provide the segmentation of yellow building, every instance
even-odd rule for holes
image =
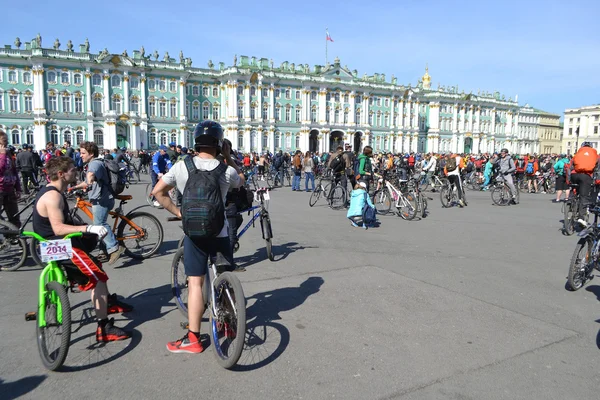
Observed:
[[[538,132],[540,144],[540,152],[543,154],[558,154],[562,152],[562,128],[560,122],[560,115],[553,114],[540,110],[535,110],[539,115],[539,123]]]

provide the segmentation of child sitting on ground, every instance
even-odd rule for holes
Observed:
[[[366,228],[374,226],[376,221],[374,212],[370,212],[363,214],[363,210],[366,204],[374,210],[375,210],[374,206],[366,191],[366,184],[363,182],[358,182],[355,186],[350,195],[351,199],[349,208],[347,214],[347,218],[350,219],[352,226],[357,227],[361,226],[366,229]],[[364,218],[368,218],[365,222]]]

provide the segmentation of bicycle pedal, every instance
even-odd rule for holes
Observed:
[[[189,328],[189,322],[181,322],[180,325],[181,328],[185,330],[188,330]]]
[[[35,321],[37,318],[37,316],[36,312],[27,312],[25,315],[25,320],[28,321]]]

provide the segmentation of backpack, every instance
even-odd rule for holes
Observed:
[[[466,171],[469,173],[473,171],[474,167],[474,163],[472,161],[468,161],[470,162],[467,162],[466,167]]]
[[[412,155],[410,155],[408,159],[408,166],[410,167],[414,166],[415,162],[415,157]]]
[[[226,171],[227,167],[224,163],[220,163],[218,167],[211,171],[200,171],[196,167],[191,156],[184,159],[188,174],[188,179],[183,192],[181,210],[184,233],[192,240],[199,240],[213,238],[217,237],[225,225],[225,208],[221,193],[220,181],[221,177]]]
[[[524,169],[525,165],[525,161],[523,159],[519,159],[517,162],[518,169]]]
[[[533,162],[528,162],[527,164],[526,171],[524,171],[528,174],[533,174],[534,172],[534,166]]]
[[[446,161],[445,165],[446,171],[449,172],[453,171],[457,169],[457,166],[456,157],[451,157]]]
[[[342,172],[345,168],[345,164],[342,158],[342,155],[337,155],[331,162],[330,166],[332,170],[334,173],[338,173]]]
[[[106,182],[107,186],[113,195],[117,195],[122,193],[127,186],[127,177],[126,168],[122,166],[113,159],[104,159],[103,164],[107,172],[108,182]]]
[[[365,198],[365,203],[362,210],[362,216],[363,224],[366,228],[367,227],[375,223],[376,221],[376,208],[369,205],[367,199],[367,193],[364,194]]]
[[[595,170],[598,159],[597,151],[590,147],[581,147],[577,152],[573,158],[574,169],[576,173],[591,173]]]
[[[278,169],[282,166],[283,162],[283,157],[281,156],[277,156],[274,161],[274,164],[273,164],[276,169]]]

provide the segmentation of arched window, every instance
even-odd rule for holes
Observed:
[[[205,120],[209,119],[210,105],[208,102],[204,102],[203,104],[202,111],[202,119]]]
[[[291,120],[291,106],[288,104],[285,109],[285,122],[290,122]]]
[[[130,106],[130,111],[134,113],[138,113],[139,111],[139,99],[136,97],[135,97],[131,99]]]
[[[238,144],[238,150],[243,150],[244,146],[244,138],[243,131],[239,131],[238,134],[238,141],[237,146]]]
[[[18,82],[17,81],[17,72],[12,70],[8,72],[8,78],[9,82],[14,83]]]
[[[82,84],[82,75],[78,73],[74,74],[74,84],[78,86],[81,86]]]
[[[175,98],[172,98],[170,104],[170,115],[173,119],[177,118],[177,102]]]
[[[300,149],[300,136],[298,133],[295,137],[295,149],[298,150]]]
[[[345,124],[349,123],[348,122],[349,109],[348,111],[347,107],[344,111],[343,122]]]
[[[150,79],[146,82],[148,82],[148,87],[149,91],[155,91],[156,89],[156,80],[154,79]]]
[[[15,145],[17,145],[21,143],[20,132],[18,129],[13,129],[11,133],[12,144]]]
[[[360,124],[361,122],[361,110],[359,109],[356,110],[355,122],[356,124]]]
[[[281,135],[279,131],[275,133],[275,146],[276,150],[279,149],[281,149],[282,145],[281,140]]]
[[[62,95],[62,109],[63,113],[70,113],[71,111],[71,96],[68,92],[64,92]]]
[[[176,143],[178,142],[177,133],[175,132],[171,132],[170,141],[172,143]]]
[[[251,120],[255,120],[256,118],[256,111],[257,107],[254,103],[251,105],[250,112],[250,116]]]
[[[291,91],[290,89],[286,89],[285,92],[285,98],[289,100],[290,98],[291,100]]]
[[[219,97],[219,91],[218,87],[216,87],[212,89],[212,96],[216,98]]]
[[[242,96],[244,91],[244,87],[240,85],[240,86],[237,87],[237,92],[238,96]]]
[[[54,143],[54,144],[58,144],[59,142],[58,138],[59,140],[58,132],[56,129],[52,129],[50,133],[50,141]]]
[[[209,95],[209,88],[206,86],[205,85],[202,89],[202,94],[204,97],[208,97]]]
[[[111,105],[112,110],[114,110],[117,115],[120,115],[121,113],[121,98],[119,95],[115,95],[112,99],[112,107]]]
[[[288,131],[288,133],[286,133],[286,149],[291,149],[292,144],[292,140],[291,133],[290,135]]]
[[[177,82],[175,81],[170,81],[169,86],[169,90],[172,92],[176,92],[177,90]]]
[[[137,77],[133,76],[130,79],[129,84],[131,89],[139,89],[139,80]]]
[[[34,134],[33,130],[29,129],[26,133],[26,142],[29,144],[33,144],[34,142]]]
[[[317,92],[315,91],[311,91],[310,97],[311,101],[316,101],[317,99]]]
[[[317,122],[317,107],[313,105],[311,108],[311,122]]]
[[[198,101],[194,101],[192,104],[192,119],[195,120],[199,120],[200,118],[200,104]]]
[[[279,98],[280,96],[280,89],[275,89],[274,93],[275,97],[275,98]]]
[[[212,117],[215,121],[219,120],[219,103],[214,103],[212,107],[212,113],[213,117]]]
[[[295,121],[296,123],[300,123],[301,121],[301,109],[299,105],[295,110]]]
[[[79,130],[76,133],[76,144],[78,145],[84,141],[85,141],[84,136],[84,135],[83,131]]]
[[[23,73],[23,83],[28,84],[30,84],[32,82],[31,79],[31,73],[26,71],[26,72]]]
[[[340,100],[340,94],[341,93],[337,92],[335,94],[335,102],[339,102]]]
[[[347,103],[349,102],[349,96],[348,94],[344,94],[343,99],[344,102]]]
[[[262,145],[263,149],[265,149],[269,147],[268,144],[268,135],[263,135]]]
[[[163,145],[167,145],[167,133],[163,131],[163,132],[160,133],[160,144]]]
[[[93,101],[93,110],[94,114],[99,115],[103,114],[103,102],[102,95],[98,93],[97,92],[94,96]]]
[[[94,132],[93,137],[94,141],[97,145],[99,147],[103,147],[103,131],[100,129],[96,129]]]
[[[72,134],[70,130],[65,130],[63,133],[63,143],[68,141],[68,142],[72,144],[73,143],[72,138]]]
[[[161,79],[159,83],[159,90],[162,91],[166,91],[166,81],[165,79]]]
[[[336,109],[334,113],[334,122],[335,124],[339,124],[340,113],[339,109]]]
[[[239,119],[243,119],[244,117],[244,107],[242,102],[239,102],[238,105],[238,117]]]
[[[56,82],[56,73],[52,71],[49,71],[47,75],[47,79],[48,83],[53,84],[57,83]]]
[[[69,73],[65,72],[62,72],[61,75],[61,84],[65,85],[69,85],[70,77],[69,78]]]
[[[262,118],[263,120],[267,120],[268,118],[268,106],[266,103],[263,107],[262,114]]]
[[[256,87],[252,86],[251,85],[250,91],[250,95],[252,96],[256,96]]]
[[[96,73],[97,74],[93,74],[92,79],[92,85],[95,86],[101,86],[102,84],[102,79],[101,75]]]
[[[121,77],[118,75],[113,75],[111,79],[111,86],[114,87],[120,87],[121,85]]]
[[[157,134],[155,129],[151,129],[150,133],[149,134],[149,145],[152,146],[156,146],[157,142]]]

